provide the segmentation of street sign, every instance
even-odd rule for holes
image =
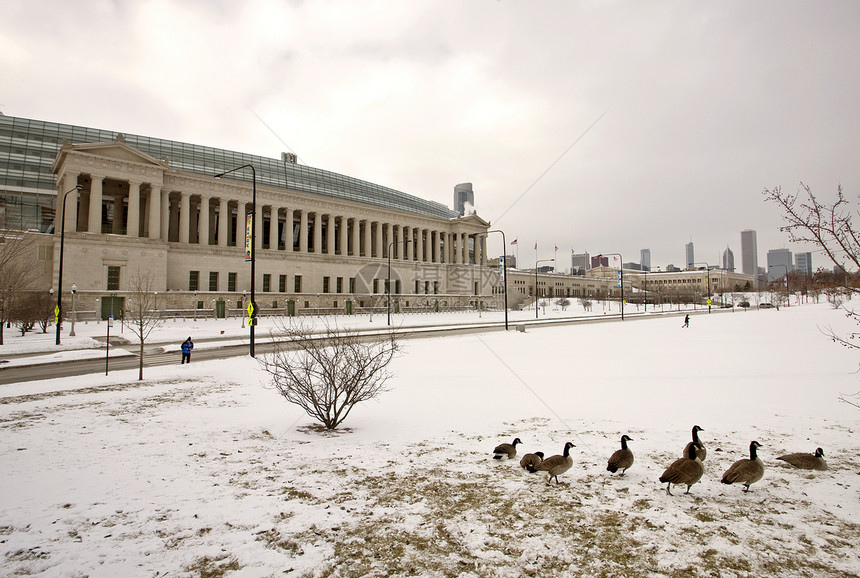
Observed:
[[[114,317],[112,313],[108,315],[108,327],[113,327],[113,323]]]
[[[254,309],[255,311],[254,306],[252,302],[249,302],[247,308],[247,310],[249,317],[253,317]]]
[[[60,309],[59,305],[56,305],[54,309],[55,319],[55,323],[59,323],[59,319]]]

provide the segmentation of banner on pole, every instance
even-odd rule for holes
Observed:
[[[252,241],[253,214],[249,214],[246,218],[246,224],[245,247],[245,261],[252,261],[252,250],[253,252]]]

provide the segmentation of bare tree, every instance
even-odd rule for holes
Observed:
[[[45,334],[51,318],[54,314],[53,310],[56,305],[54,296],[45,291],[19,291],[16,298],[14,310],[11,316],[13,322],[17,323],[23,336],[37,324]]]
[[[321,333],[313,333],[302,325],[289,326],[276,322],[280,331],[289,338],[289,342],[276,344],[273,354],[259,359],[263,369],[271,375],[273,385],[287,401],[299,406],[310,416],[320,422],[329,430],[337,428],[347,417],[356,404],[376,398],[385,391],[385,383],[392,375],[386,368],[401,348],[393,331],[384,335],[363,336],[353,331],[325,326]]]
[[[4,327],[14,320],[16,303],[20,301],[23,292],[29,289],[32,283],[32,252],[36,242],[26,233],[7,231],[0,231],[0,345],[3,345],[3,335]]]
[[[143,271],[139,270],[129,278],[127,299],[124,314],[125,322],[139,340],[139,380],[143,380],[143,374],[145,349],[145,342],[152,330],[161,325],[162,320],[158,313],[158,294],[153,290],[154,276],[151,271]]]

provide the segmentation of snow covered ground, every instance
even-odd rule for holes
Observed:
[[[857,328],[843,311],[812,304],[787,308],[694,315],[689,329],[681,329],[683,315],[405,341],[387,394],[355,409],[341,430],[329,434],[272,390],[257,362],[249,357],[146,369],[146,381],[136,382],[136,371],[0,386],[0,573],[78,576],[232,575],[360,576],[365,575],[510,576],[610,575],[831,576],[860,575],[860,442],[860,411],[837,398],[858,391],[858,355],[832,343],[820,330],[826,326],[843,333]],[[548,487],[543,475],[523,472],[517,462],[491,460],[493,447],[516,436],[524,442],[518,450],[560,453],[566,440],[575,443],[573,468]],[[666,466],[680,455],[695,423],[708,450],[703,479],[686,496],[678,486],[670,497],[658,479]],[[766,474],[746,495],[739,486],[719,484],[723,470],[746,454],[751,440],[759,441]],[[241,339],[248,329],[192,320],[168,323],[161,336],[177,346],[189,333],[199,340],[213,334]],[[811,451],[823,447],[830,469],[821,473],[790,469],[774,458],[788,452]],[[605,472],[606,460],[626,432],[637,461],[624,477]],[[69,350],[97,333],[78,324],[78,337],[62,339]],[[9,334],[0,355],[29,350]]]

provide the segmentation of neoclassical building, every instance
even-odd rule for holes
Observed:
[[[53,234],[52,287],[57,287],[61,233],[64,240],[64,293],[75,283],[78,311],[116,311],[135,280],[147,276],[166,309],[205,309],[218,315],[233,314],[247,303],[250,281],[248,224],[256,206],[254,245],[256,300],[259,309],[299,314],[307,310],[350,311],[387,305],[387,280],[397,309],[433,309],[501,305],[501,298],[493,293],[499,274],[485,265],[488,223],[475,214],[463,216],[443,205],[350,177],[296,164],[294,156],[284,154],[280,160],[157,139],[0,116],[0,155],[8,154],[7,170],[0,177],[0,200],[6,229],[15,217],[15,198],[20,199],[21,228]],[[16,182],[15,146],[34,150],[38,141],[42,164],[49,153],[53,191],[26,176],[35,166],[44,184],[44,168],[22,162],[21,180]],[[55,210],[49,210],[45,197],[53,196]],[[218,180],[215,174],[229,172]]]

